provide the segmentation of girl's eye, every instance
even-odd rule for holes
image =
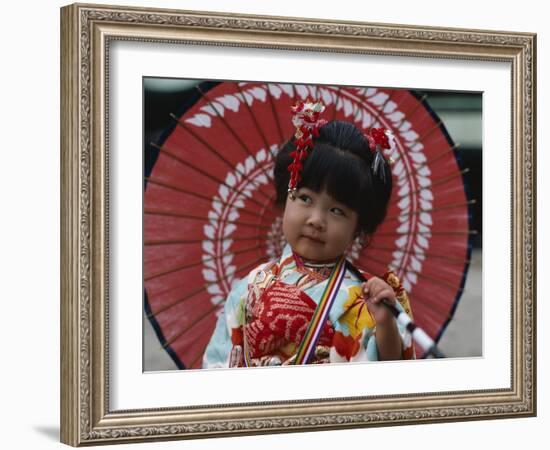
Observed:
[[[345,212],[340,208],[334,207],[333,209],[332,207],[332,212],[337,215],[341,216],[345,216]]]
[[[305,194],[303,194],[299,196],[299,199],[303,201],[304,203],[309,204],[313,201],[312,200],[311,197]]]

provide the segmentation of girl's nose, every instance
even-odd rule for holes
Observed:
[[[317,229],[324,229],[326,224],[325,223],[325,219],[324,214],[320,211],[313,209],[308,217],[307,224]]]

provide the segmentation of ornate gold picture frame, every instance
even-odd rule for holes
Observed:
[[[173,439],[186,439],[251,434],[308,431],[359,427],[532,416],[536,414],[536,240],[535,132],[536,42],[535,34],[438,28],[290,18],[132,8],[75,4],[61,9],[61,314],[61,441],[74,446]],[[503,301],[510,344],[505,371],[509,384],[488,383],[482,390],[446,389],[387,393],[376,395],[360,392],[355,396],[321,395],[309,398],[293,397],[277,400],[214,402],[114,408],[116,394],[111,371],[115,356],[111,351],[114,329],[111,287],[118,273],[112,270],[113,245],[110,229],[113,212],[109,194],[117,174],[109,160],[113,157],[110,138],[116,131],[111,128],[113,88],[109,73],[118,63],[112,46],[121,41],[187,49],[198,45],[229,49],[253,49],[258,53],[276,50],[296,56],[307,54],[373,56],[408,59],[412,65],[430,61],[460,61],[473,65],[490,62],[508,64],[511,83],[506,94],[511,100],[509,121],[503,125],[510,133],[510,148],[500,148],[501,156],[510,160],[510,181],[499,188],[509,192],[510,296]],[[484,262],[500,256],[488,254]],[[260,368],[264,380],[270,373]],[[491,291],[484,288],[484,296],[491,296]],[[141,308],[141,297],[134,301]]]

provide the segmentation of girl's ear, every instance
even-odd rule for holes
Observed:
[[[370,235],[362,231],[357,228],[354,235],[354,238],[359,238],[360,244],[363,247],[367,246],[370,242]]]

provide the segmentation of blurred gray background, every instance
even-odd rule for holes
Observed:
[[[439,342],[439,347],[447,357],[482,357],[482,174],[482,94],[462,92],[418,91],[427,95],[426,101],[442,121],[454,142],[460,145],[459,153],[463,166],[469,168],[469,173],[465,177],[471,197],[477,201],[472,210],[472,226],[478,232],[474,238],[470,264],[463,293],[452,320],[447,327]],[[192,80],[173,80],[154,78],[144,78],[144,148],[151,142],[156,142],[170,122],[169,114],[178,112],[184,103],[189,101],[189,93],[199,82]],[[177,366],[161,345],[150,322],[144,314],[143,319],[143,371],[177,370]],[[150,171],[150,162],[145,160],[145,172]]]

